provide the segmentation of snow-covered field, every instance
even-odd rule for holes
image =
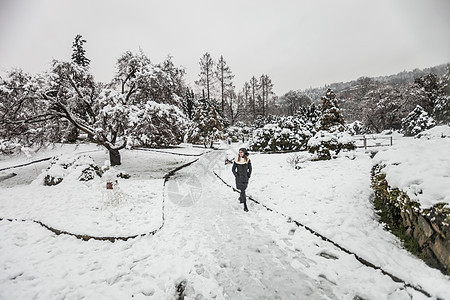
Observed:
[[[116,205],[109,204],[102,179],[89,182],[65,182],[53,187],[42,186],[35,182],[41,171],[49,165],[47,161],[11,169],[4,168],[63,153],[87,152],[101,166],[107,158],[107,152],[92,145],[80,145],[76,149],[70,145],[40,152],[31,158],[24,156],[0,159],[0,187],[0,218],[19,219],[28,221],[0,221],[0,299],[172,299],[177,299],[177,290],[184,290],[185,299],[356,299],[427,299],[425,295],[361,263],[349,254],[255,203],[250,203],[250,212],[244,213],[235,193],[212,174],[213,170],[232,185],[231,165],[224,165],[225,157],[236,153],[240,145],[222,145],[222,150],[208,152],[201,148],[184,145],[180,148],[154,151],[121,151],[123,164],[118,169],[130,173],[131,179],[118,179],[123,201]],[[247,193],[267,206],[304,224],[384,270],[429,293],[435,298],[450,299],[450,280],[438,271],[430,268],[402,248],[400,242],[379,224],[371,203],[370,172],[373,162],[366,150],[357,150],[353,155],[325,162],[303,162],[299,171],[287,162],[291,154],[251,154],[254,171]],[[84,241],[68,235],[57,235],[30,220],[37,220],[58,229],[73,233],[100,236],[134,235],[149,232],[162,225],[163,202],[165,220],[163,228],[154,235],[146,235],[124,241]],[[380,148],[380,154],[390,157],[388,153],[412,148],[406,146],[436,141],[395,138],[393,147]],[[197,162],[179,171],[163,186],[165,173],[199,157]],[[17,175],[8,179],[13,171]]]

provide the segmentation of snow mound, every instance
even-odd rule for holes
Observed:
[[[435,139],[446,138],[450,138],[450,125],[442,125],[440,126],[436,126],[420,133],[415,136],[417,138]]]
[[[49,186],[59,184],[64,181],[69,184],[75,181],[89,181],[102,176],[102,171],[95,163],[92,157],[85,155],[74,156],[65,154],[67,155],[57,156],[52,159],[49,167],[45,170],[31,183],[37,185],[41,184]]]

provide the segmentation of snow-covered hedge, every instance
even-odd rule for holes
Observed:
[[[313,160],[328,160],[339,153],[342,150],[352,150],[356,149],[355,143],[349,134],[344,132],[334,132],[332,133],[327,131],[321,130],[316,133],[313,137],[309,139],[307,146],[308,147],[308,151],[314,155]]]

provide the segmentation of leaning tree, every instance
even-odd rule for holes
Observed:
[[[95,82],[87,67],[73,61],[67,62],[54,60],[50,70],[43,75],[32,76],[18,71],[12,72],[5,78],[0,80],[0,94],[4,100],[0,106],[0,142],[7,141],[11,144],[17,142],[28,146],[63,141],[64,133],[73,127],[87,135],[90,140],[103,146],[109,151],[111,165],[121,164],[120,149],[137,145],[150,146],[180,143],[184,134],[183,129],[186,123],[186,117],[176,106],[166,103],[167,99],[156,99],[142,98],[140,88],[159,76],[169,78],[160,69],[155,77],[155,67],[143,56],[132,56],[129,65],[119,60],[116,81],[108,85]],[[169,81],[160,82],[162,90]],[[174,99],[181,96],[174,94]]]

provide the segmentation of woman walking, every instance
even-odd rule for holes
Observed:
[[[240,148],[239,153],[237,157],[233,163],[232,170],[236,180],[236,187],[240,192],[240,198],[239,196],[240,203],[244,203],[244,211],[248,211],[246,202],[246,198],[245,191],[248,185],[249,178],[251,177],[252,170],[252,166],[249,158],[248,157],[249,154],[245,148]]]

